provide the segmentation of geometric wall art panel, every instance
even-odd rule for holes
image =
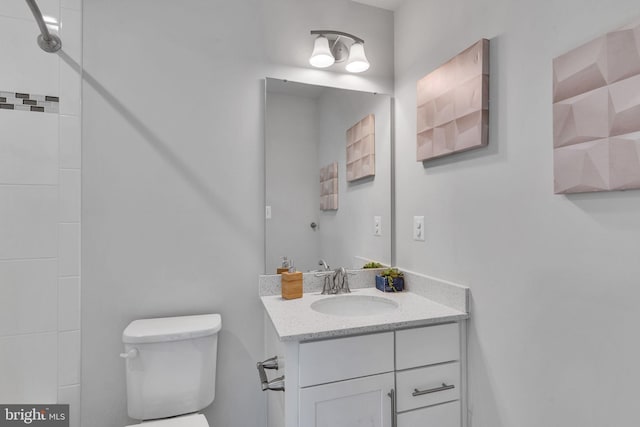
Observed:
[[[354,181],[362,178],[375,175],[375,115],[369,114],[353,126],[347,130],[346,134],[347,142],[347,153],[346,157],[347,161],[346,169],[348,182]]]
[[[619,190],[640,188],[640,21],[600,37],[554,59],[553,66],[554,190],[556,194]]]
[[[320,169],[320,209],[324,211],[329,210],[338,210],[338,162],[334,162]]]
[[[489,104],[489,40],[482,39],[417,82],[417,133],[416,156],[418,162],[488,145]]]

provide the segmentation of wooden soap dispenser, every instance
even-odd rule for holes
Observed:
[[[281,294],[283,299],[291,299],[302,298],[303,290],[303,272],[296,272],[293,265],[293,261],[290,261],[290,266],[289,271],[281,272]]]

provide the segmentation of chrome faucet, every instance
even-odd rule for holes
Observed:
[[[321,294],[322,295],[326,295],[335,293],[334,291],[333,293],[332,279],[329,274],[325,274],[324,277],[324,281],[323,288]]]
[[[349,288],[348,281],[348,274],[343,266],[335,270],[333,278],[333,289],[335,294],[345,293],[349,293],[351,292]]]
[[[323,267],[323,271],[329,271],[330,269],[330,268],[324,259],[320,259],[320,262],[319,260],[318,265]]]
[[[340,267],[332,272],[329,269],[328,272],[324,274],[324,283],[321,295],[348,293],[351,293],[348,283],[348,274],[344,267]]]

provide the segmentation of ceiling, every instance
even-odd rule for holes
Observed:
[[[385,9],[393,11],[397,10],[404,1],[405,0],[351,0],[358,3],[365,4],[371,6]]]

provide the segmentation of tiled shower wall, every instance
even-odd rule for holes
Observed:
[[[37,0],[44,15],[57,26],[64,46],[60,54],[47,54],[36,45],[38,29],[25,0],[1,0],[0,5],[0,403],[71,403],[71,426],[79,426],[80,392],[80,276],[81,99],[82,7],[81,0]]]

